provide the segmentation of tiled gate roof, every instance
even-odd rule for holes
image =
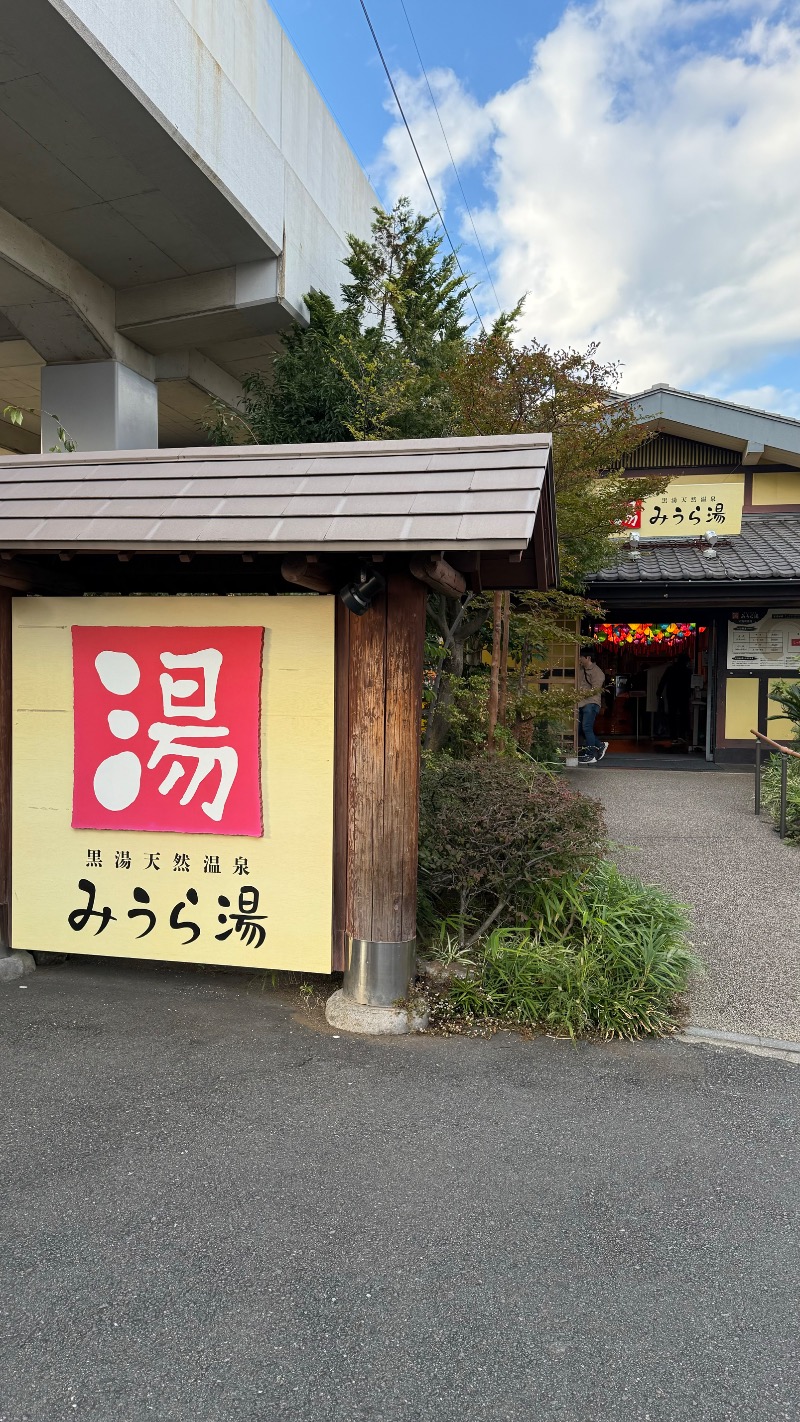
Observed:
[[[0,460],[0,546],[31,552],[68,548],[78,551],[129,550],[265,551],[524,550],[531,542],[540,501],[552,512],[550,482],[551,436],[545,435],[267,447],[256,446],[41,456],[14,456]]]

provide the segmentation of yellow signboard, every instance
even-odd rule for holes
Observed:
[[[632,507],[630,516],[623,523],[621,533],[628,534],[635,530],[643,538],[697,538],[710,531],[721,537],[740,533],[744,498],[744,478],[740,476],[734,480],[723,479],[701,483],[682,479],[671,482],[663,494],[653,496]]]
[[[327,972],[331,959],[334,693],[334,599],[290,595],[283,597],[18,598],[14,600],[13,663],[14,734],[13,759],[12,939],[14,948]]]

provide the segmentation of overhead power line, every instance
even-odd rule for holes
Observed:
[[[385,57],[364,0],[359,1],[396,103],[435,209],[438,218],[455,260],[457,268],[467,288],[478,321],[484,334],[486,333],[484,324],[460,261],[457,250],[451,238],[440,207],[423,162]]]
[[[500,304],[489,266],[476,226],[447,135],[440,112],[409,16],[405,0],[399,0],[404,14],[420,67],[422,71],[450,161],[475,238],[498,309]]]

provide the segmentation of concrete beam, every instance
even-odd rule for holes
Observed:
[[[156,360],[156,383],[181,381],[189,383],[214,399],[219,400],[233,409],[239,409],[243,391],[240,382],[198,351],[194,350],[180,350],[161,355]]]
[[[764,457],[765,447],[763,443],[748,441],[745,449],[742,455],[742,464],[747,465],[755,465]]]
[[[301,314],[285,303],[281,293],[281,267],[278,259],[247,264],[127,289],[117,293],[116,320],[118,329],[138,345],[155,354],[181,347],[200,347],[283,331]]]
[[[23,454],[30,454],[39,453],[41,446],[39,433],[23,426],[15,425],[4,419],[0,418],[0,450],[5,450]]]
[[[162,321],[189,318],[218,310],[256,305],[278,298],[278,263],[276,259],[249,263],[128,288],[117,292],[116,303],[116,320],[119,327],[138,326]]]
[[[154,378],[152,358],[116,330],[115,292],[83,266],[4,209],[0,208],[0,310],[45,361],[60,362],[94,360],[112,357],[148,379]]]
[[[60,42],[55,76],[51,79],[54,51],[47,52],[47,78],[67,91],[63,98],[80,106],[103,141],[115,145],[146,184],[127,188],[135,198],[112,196],[115,212],[133,212],[139,231],[148,230],[163,255],[178,256],[177,235],[187,220],[232,263],[293,249],[292,276],[285,293],[294,306],[312,285],[330,288],[346,248],[346,233],[367,234],[376,195],[282,29],[273,9],[262,0],[226,0],[223,23],[214,0],[137,0],[137,4],[91,0],[6,0],[3,40],[17,15],[45,10],[38,27]],[[102,104],[103,78],[89,62],[93,56],[116,82]],[[203,271],[218,263],[185,261],[185,238],[179,258],[184,271]],[[248,248],[231,231],[235,216],[250,228]],[[88,52],[74,59],[80,70],[77,85],[70,60],[78,35]],[[155,205],[172,220],[145,227]],[[54,10],[66,20],[72,35],[54,23]],[[24,32],[26,20],[13,24],[12,39]],[[166,136],[173,152],[162,152]]]

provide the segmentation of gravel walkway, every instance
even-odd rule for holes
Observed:
[[[694,943],[705,964],[705,973],[694,983],[691,994],[692,1025],[800,1042],[800,848],[782,843],[765,818],[758,822],[752,812],[753,779],[750,775],[718,773],[678,775],[668,770],[607,770],[589,767],[570,775],[577,789],[601,799],[622,867],[673,892],[693,909]]]

